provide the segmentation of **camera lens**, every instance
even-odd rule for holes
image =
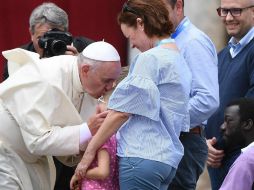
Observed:
[[[66,44],[64,41],[60,40],[53,40],[52,44],[51,45],[51,50],[54,55],[63,55],[67,49]]]

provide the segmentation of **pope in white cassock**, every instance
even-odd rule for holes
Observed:
[[[84,49],[82,53],[77,56],[64,55],[43,59],[39,59],[38,54],[21,49],[15,49],[3,52],[4,56],[10,65],[21,66],[7,80],[0,84],[0,189],[41,190],[51,190],[54,188],[55,176],[55,169],[52,156],[58,156],[64,164],[71,166],[78,164],[80,150],[84,150],[88,141],[103,121],[106,116],[107,112],[103,112],[92,116],[86,123],[84,119],[93,112],[95,106],[91,97],[98,98],[113,88],[113,84],[119,76],[121,71],[120,58],[118,53],[112,45],[105,42],[101,41],[92,43]]]

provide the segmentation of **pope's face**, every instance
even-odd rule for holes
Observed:
[[[81,77],[81,82],[83,87],[86,92],[95,98],[98,98],[105,94],[109,91],[113,89],[114,86],[116,81],[120,75],[121,71],[121,64],[118,62],[105,62],[101,63],[98,63],[98,65],[94,66],[85,65],[81,70],[83,77]]]

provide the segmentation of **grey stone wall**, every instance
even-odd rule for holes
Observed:
[[[217,51],[221,50],[225,45],[227,43],[226,40],[226,34],[225,29],[220,18],[217,14],[216,10],[220,5],[220,1],[218,0],[185,0],[185,15],[189,17],[194,24],[203,31],[211,38],[215,45],[217,49]]]

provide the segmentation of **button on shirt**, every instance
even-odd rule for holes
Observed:
[[[178,51],[168,49],[158,46],[138,55],[130,67],[129,75],[121,82],[120,82],[110,98],[108,107],[114,110],[132,114],[129,118],[118,131],[117,136],[117,142],[118,146],[117,151],[118,156],[123,157],[136,157],[163,162],[176,168],[182,157],[183,153],[183,148],[179,139],[180,131],[188,131],[189,127],[189,116],[187,106],[190,88],[191,74],[184,60],[180,55]]]

